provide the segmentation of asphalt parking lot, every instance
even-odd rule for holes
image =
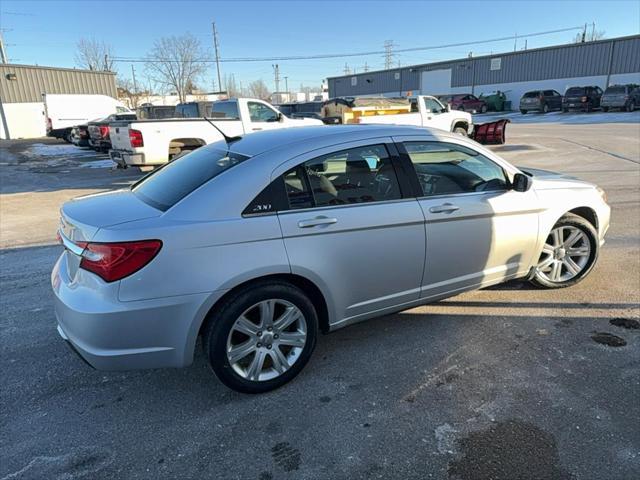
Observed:
[[[369,321],[321,337],[311,362],[293,382],[271,393],[256,396],[240,395],[221,386],[199,353],[191,368],[109,373],[92,370],[73,355],[56,333],[49,274],[61,248],[54,243],[58,208],[63,201],[77,195],[124,186],[141,176],[137,172],[111,170],[104,158],[53,141],[1,143],[0,252],[0,349],[1,353],[0,479],[205,479],[382,479],[534,480],[559,479],[628,480],[640,478],[640,204],[640,115],[633,113],[619,123],[590,124],[534,121],[509,125],[507,145],[493,148],[514,164],[560,171],[597,183],[606,190],[612,210],[612,224],[596,268],[585,281],[570,289],[547,291],[516,282],[447,299],[436,304]]]

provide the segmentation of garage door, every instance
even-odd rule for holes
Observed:
[[[431,95],[446,94],[451,92],[451,69],[443,69],[439,70],[435,70],[423,72],[421,78],[421,94],[426,95]]]

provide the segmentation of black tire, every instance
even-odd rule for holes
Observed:
[[[539,287],[550,288],[564,288],[572,286],[580,282],[588,275],[595,265],[599,252],[599,243],[597,231],[591,223],[582,217],[571,213],[567,213],[557,221],[553,228],[561,226],[571,226],[579,229],[585,234],[590,245],[590,253],[587,262],[580,272],[574,277],[567,281],[555,282],[549,280],[543,276],[536,270],[530,281],[535,285]]]
[[[565,107],[563,107],[562,110],[564,113],[568,113],[569,109]]]
[[[592,103],[589,102],[586,107],[586,111],[587,113],[591,113],[593,109]]]
[[[459,126],[458,126],[454,128],[453,133],[461,135],[465,137],[468,137],[468,133],[466,128]]]
[[[486,113],[488,110],[488,108],[486,104],[484,105],[482,105],[481,109],[481,113]]]
[[[303,291],[293,285],[283,281],[271,281],[251,284],[237,292],[228,298],[209,315],[202,337],[204,351],[214,372],[221,382],[230,388],[239,392],[253,394],[266,392],[280,387],[292,380],[304,367],[308,361],[315,347],[318,330],[318,317],[313,304]],[[273,379],[261,381],[252,381],[244,378],[235,371],[230,364],[226,352],[228,336],[235,322],[247,309],[261,301],[275,298],[282,299],[295,305],[304,315],[307,327],[306,343],[299,357],[288,370]]]
[[[634,101],[630,101],[627,107],[627,111],[629,112],[633,112],[635,109],[635,105]]]
[[[602,107],[602,109],[604,112],[608,112],[609,111],[609,107]]]
[[[521,109],[520,111],[522,115],[523,113],[523,115],[527,114],[528,110]]]
[[[549,112],[549,108],[547,104],[544,104],[542,111],[542,113],[546,114],[547,113]]]

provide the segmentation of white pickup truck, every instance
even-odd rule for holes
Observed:
[[[204,118],[182,118],[115,122],[110,124],[109,130],[112,147],[110,158],[121,167],[139,167],[143,171],[168,162],[177,156],[200,147],[223,139],[223,135],[210,123],[215,124],[225,135],[230,137],[243,135],[257,131],[264,130],[323,124],[322,120],[310,119],[291,119],[285,116],[268,103],[261,100],[248,98],[239,98],[223,101],[219,101],[211,103],[211,112]]]
[[[472,136],[473,130],[472,116],[469,113],[456,110],[450,110],[449,106],[444,106],[437,98],[430,96],[417,96],[412,102],[412,111],[407,113],[384,115],[362,116],[358,118],[358,123],[365,124],[393,124],[418,126],[435,128],[468,136]]]

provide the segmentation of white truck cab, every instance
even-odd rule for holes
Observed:
[[[117,122],[110,124],[110,136],[113,148],[110,152],[111,159],[122,167],[135,166],[145,170],[167,163],[177,156],[200,147],[224,139],[216,127],[229,136],[239,136],[257,131],[313,125],[323,125],[322,121],[314,119],[294,119],[288,118],[267,102],[251,98],[236,98],[223,101],[219,101],[211,103],[211,113],[205,118],[178,118],[154,120],[139,120],[131,122]]]

